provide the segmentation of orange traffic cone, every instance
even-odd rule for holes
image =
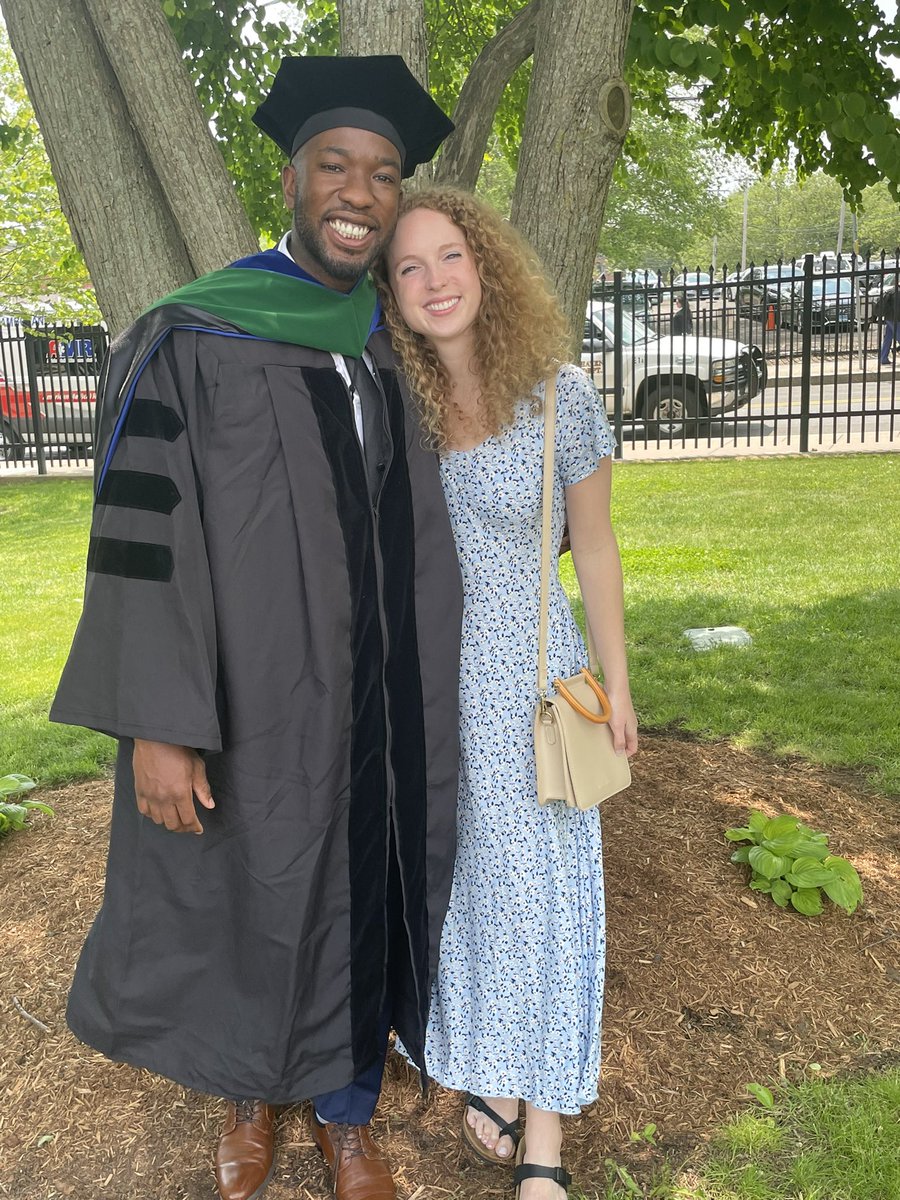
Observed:
[[[774,304],[769,304],[767,313],[766,330],[769,331],[774,331],[776,327],[775,314],[775,308]]]

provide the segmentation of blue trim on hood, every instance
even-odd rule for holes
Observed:
[[[96,494],[99,494],[121,436],[139,379],[152,356],[173,330],[178,329],[214,334],[221,336],[254,340],[267,340],[251,334],[213,329],[198,325],[173,325],[166,329],[149,348],[137,368],[127,392],[111,436],[109,445],[96,484]]]

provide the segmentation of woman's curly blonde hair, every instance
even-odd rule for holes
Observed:
[[[474,327],[475,362],[481,385],[480,413],[489,436],[512,424],[516,403],[530,394],[536,383],[569,354],[571,339],[567,323],[532,248],[490,205],[471,194],[451,187],[408,192],[401,200],[400,216],[422,207],[444,214],[462,231],[475,260],[482,287],[482,302]],[[430,443],[438,450],[446,449],[447,414],[450,402],[450,380],[430,341],[405,325],[389,282],[386,256],[382,256],[373,271],[383,304],[385,321],[407,379],[421,409],[423,422]]]

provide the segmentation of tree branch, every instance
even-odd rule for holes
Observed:
[[[436,167],[435,182],[473,189],[476,183],[494,120],[503,92],[516,69],[532,55],[541,0],[531,0],[503,29],[487,42],[474,61],[461,90],[453,116],[457,128],[445,144]]]

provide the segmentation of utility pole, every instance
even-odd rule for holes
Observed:
[[[840,210],[836,257],[839,265],[843,247],[846,204],[844,197],[842,193]]]
[[[742,233],[741,258],[740,269],[744,270],[747,264],[747,241],[748,219],[749,189],[749,182],[746,182],[744,186]]]

